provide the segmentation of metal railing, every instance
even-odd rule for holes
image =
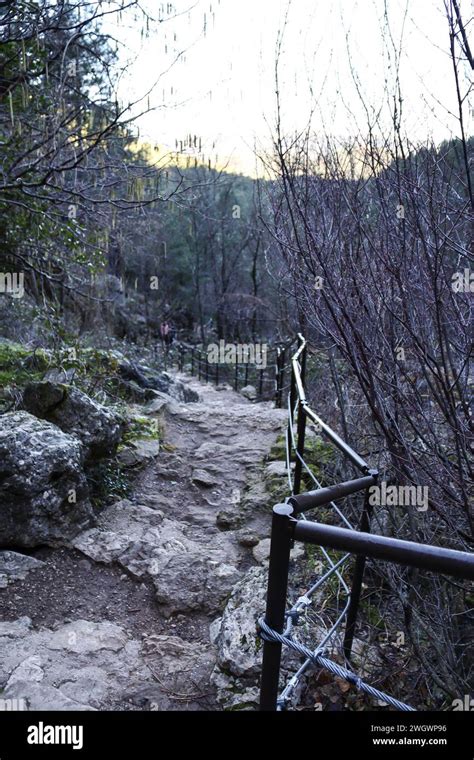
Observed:
[[[401,710],[413,710],[409,706],[369,685],[354,672],[325,657],[325,648],[345,619],[345,628],[342,647],[346,663],[350,664],[365,565],[367,557],[467,579],[474,579],[474,554],[378,535],[370,534],[371,507],[369,501],[369,488],[377,483],[378,474],[309,407],[305,392],[307,349],[305,338],[298,335],[299,346],[291,361],[291,378],[288,397],[287,468],[291,494],[285,504],[278,504],[273,509],[266,609],[265,616],[260,622],[260,635],[264,641],[260,701],[260,709],[270,711],[285,708],[302,677],[313,666],[322,667],[355,685],[363,691]],[[335,575],[348,595],[343,611],[315,649],[310,649],[296,640],[293,635],[293,627],[309,607],[313,594]],[[361,474],[359,478],[323,488],[305,461],[305,436],[307,422],[313,424]],[[330,567],[287,612],[287,599],[290,553],[294,541],[318,546]],[[303,656],[303,663],[278,696],[282,646],[288,646]],[[358,529],[354,528],[335,502],[339,499],[365,490],[365,499]],[[346,527],[325,525],[307,520],[303,512],[326,505],[332,507]],[[345,562],[354,553],[356,559],[350,591],[341,573]],[[300,493],[303,470],[316,486],[316,490]],[[346,555],[336,562],[329,555],[326,548],[344,551]],[[281,357],[277,363],[278,391],[283,388]],[[293,481],[291,477],[292,453],[295,459]],[[276,403],[282,400],[276,393]]]
[[[201,346],[179,341],[173,346],[176,354],[175,362],[180,372],[186,369],[200,380],[213,383],[217,386],[221,383],[228,383],[237,392],[249,384],[255,385],[256,393],[256,400],[274,400],[277,407],[281,407],[285,388],[285,379],[291,366],[291,362],[285,363],[291,349],[297,340],[293,338],[288,341],[275,344],[268,348],[266,366],[260,369],[251,363],[235,361],[234,365],[220,362],[210,362],[208,352]]]

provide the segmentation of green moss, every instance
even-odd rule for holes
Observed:
[[[121,448],[132,443],[136,440],[141,440],[145,439],[152,440],[162,440],[163,436],[163,430],[162,425],[158,419],[142,416],[135,416],[127,420],[125,432],[122,437]]]
[[[384,619],[382,614],[379,609],[368,601],[362,600],[360,604],[361,608],[363,611],[363,616],[368,623],[375,627],[379,629],[384,630],[385,626]]]
[[[265,483],[266,485],[266,489],[271,497],[272,504],[279,503],[283,501],[289,494],[288,482],[287,477],[267,476]]]
[[[38,351],[34,352],[19,344],[7,341],[0,341],[0,386],[20,386],[25,384],[31,380],[39,379],[42,375],[45,369],[49,366],[47,355],[42,351]],[[25,360],[29,360],[28,365]]]
[[[334,454],[335,456],[334,448],[331,444],[325,441],[319,436],[313,436],[307,437],[305,441],[305,459],[312,460],[319,462],[321,464],[328,464],[334,460]]]
[[[307,464],[312,467],[317,478],[319,473],[326,466],[331,464],[335,459],[335,451],[333,446],[318,435],[307,435],[305,439],[305,450],[304,457]],[[266,458],[267,461],[278,460],[282,461],[286,460],[286,433],[279,435],[269,454]]]
[[[126,498],[130,493],[132,489],[132,485],[128,471],[121,469],[117,464],[116,459],[109,459],[97,464],[93,471],[88,473],[88,479],[91,490],[91,500],[95,508],[98,509],[103,506],[116,500]]]
[[[282,435],[284,434],[278,436],[278,437],[271,449],[269,454],[266,457],[266,461],[279,460],[285,460],[286,456],[286,434]]]
[[[0,341],[0,362],[3,366],[4,363],[9,363],[13,361],[20,361],[29,355],[30,351],[23,346],[9,341]]]

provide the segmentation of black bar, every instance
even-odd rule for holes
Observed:
[[[263,393],[263,381],[264,371],[265,370],[261,369],[259,371],[259,398],[262,399]]]
[[[290,385],[289,408],[289,414],[287,432],[287,440],[288,462],[291,471],[292,455],[292,429],[294,422],[294,409],[296,398],[296,394],[295,375],[294,370],[291,364],[291,380]]]
[[[377,480],[377,473],[374,469],[370,475],[364,477],[308,492],[290,497],[289,501],[292,505],[296,513],[307,511],[316,507],[324,505],[343,497],[364,489],[376,484]]]
[[[299,494],[301,487],[302,465],[302,460],[304,456],[305,446],[306,416],[306,409],[304,399],[300,397],[300,402],[298,406],[297,437],[297,451],[298,455],[296,456],[293,489],[293,494]],[[302,387],[304,395],[305,391],[304,385],[306,372],[306,360],[307,354],[306,343],[303,337],[299,335],[299,339],[301,346],[301,359],[299,376],[300,382],[298,386],[299,393]],[[293,364],[292,373],[295,378],[295,386],[296,382],[295,368],[298,371]]]
[[[291,525],[290,518],[293,512],[291,506],[286,504],[279,504],[273,507],[268,585],[265,618],[267,625],[277,632],[283,632],[285,624],[285,617],[291,538]],[[281,655],[281,644],[277,642],[269,642],[264,640],[260,700],[260,711],[275,711],[277,707],[278,690]]]
[[[313,410],[306,406],[306,413],[318,427],[334,444],[356,467],[363,471],[368,471],[370,466],[344,441],[340,438],[338,434],[334,431],[322,420],[317,416]]]
[[[280,409],[281,404],[279,403],[280,393],[280,354],[281,352],[279,347],[276,347],[276,363],[275,386],[275,407]]]
[[[194,375],[194,346],[191,350],[191,375]]]
[[[358,554],[356,558],[352,583],[349,606],[347,614],[343,646],[346,659],[349,661],[351,657],[352,647],[356,624],[366,560],[366,556]],[[370,520],[372,508],[369,502],[369,491],[367,490],[364,501],[364,505],[359,528],[360,532],[370,533]]]
[[[298,495],[301,487],[302,465],[302,458],[304,457],[305,443],[306,417],[304,405],[300,403],[298,407],[297,436],[297,454],[295,462],[295,466],[293,488],[293,494]],[[304,510],[300,508],[297,502],[296,504],[296,511],[300,512]]]
[[[234,388],[234,389],[237,393],[238,389],[238,370],[239,364],[238,366],[238,362],[236,359],[235,369]]]
[[[219,383],[219,362],[216,363],[215,380],[215,385],[217,386]]]
[[[377,535],[355,531],[347,529],[303,520],[299,521],[292,520],[294,536],[296,540],[359,554],[363,554],[378,559],[449,575],[474,581],[474,554]]]
[[[300,363],[301,371],[301,378],[303,386],[305,389],[306,379],[306,374],[307,352],[307,347],[306,342],[303,338],[304,342],[303,349],[301,355],[301,365]]]
[[[279,408],[282,408],[283,404],[283,392],[284,384],[285,364],[286,350],[284,346],[281,352],[280,384],[279,385],[280,390],[279,391]]]
[[[290,406],[290,418],[293,422],[293,417],[296,400],[296,389],[295,374],[293,364],[291,364],[291,371],[290,394],[290,398],[289,402]]]

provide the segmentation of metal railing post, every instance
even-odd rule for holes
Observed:
[[[307,348],[306,343],[301,354],[301,365],[300,363],[301,370],[300,375],[301,373],[301,378],[303,386],[305,389],[306,381],[306,375],[307,353]]]
[[[217,386],[219,383],[219,362],[216,363],[215,380],[215,385]]]
[[[287,433],[287,440],[288,462],[291,470],[292,456],[292,439],[293,441],[292,431],[294,420],[294,410],[296,395],[296,383],[293,365],[292,363],[290,371],[291,375],[289,405],[289,411]]]
[[[281,408],[281,351],[280,347],[277,347],[276,352],[276,366],[275,389],[275,404],[276,408]]]
[[[283,393],[284,383],[285,367],[286,349],[284,346],[281,353],[281,374],[280,381],[279,404],[279,408],[282,408],[283,402]]]
[[[209,372],[209,366],[208,355],[206,352],[205,365],[205,380],[206,384],[208,382]]]
[[[347,613],[343,645],[344,654],[347,660],[351,660],[352,648],[356,625],[363,579],[366,561],[366,555],[357,555],[355,563],[349,606]],[[372,507],[369,502],[369,489],[367,489],[365,496],[363,509],[359,527],[359,532],[370,533],[370,526]]]
[[[201,358],[201,353],[202,353],[200,349],[198,349],[198,379],[201,380],[202,371],[201,370],[202,361]]]
[[[239,367],[238,362],[236,359],[235,369],[234,388],[234,389],[237,393],[238,389],[238,371]]]
[[[269,569],[265,621],[268,626],[279,633],[284,631],[290,553],[292,537],[292,532],[290,519],[293,511],[291,506],[286,504],[278,504],[273,507]],[[275,711],[277,707],[279,677],[282,645],[278,642],[271,642],[264,640],[260,700],[260,711]]]
[[[264,370],[260,368],[259,373],[259,391],[258,389],[259,398],[262,399],[263,395],[263,380]]]
[[[191,350],[191,375],[194,375],[194,347],[192,347]]]
[[[305,443],[306,419],[306,414],[305,403],[302,403],[300,398],[298,406],[297,437],[297,454],[295,464],[294,484],[293,491],[294,494],[299,494],[301,486],[302,466],[302,458],[304,457]],[[304,392],[305,390],[305,384],[306,364],[307,350],[305,345],[301,354],[300,376]]]
[[[297,435],[297,453],[295,465],[293,488],[293,493],[296,495],[300,493],[302,472],[302,460],[304,456],[305,445],[306,415],[305,406],[300,402],[298,406]]]

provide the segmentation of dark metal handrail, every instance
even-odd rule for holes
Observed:
[[[364,554],[373,558],[445,574],[468,580],[474,580],[474,554],[445,548],[368,533],[353,531],[337,526],[326,525],[313,522],[292,520],[290,526],[294,539],[308,543],[324,546],[357,554]]]
[[[182,372],[187,358],[191,365],[190,369],[192,375],[197,375],[198,379],[207,382],[212,381],[217,386],[224,376],[223,367],[231,369],[227,364],[221,365],[217,362],[213,365],[209,363],[207,352],[197,345],[190,344],[181,340],[175,344],[178,354],[178,370]],[[277,369],[274,383],[273,398],[277,407],[281,407],[284,388],[285,371],[292,365],[285,363],[286,352],[294,346],[297,339],[293,337],[269,347],[275,354],[274,365]],[[229,371],[225,379],[232,384],[236,392],[249,383],[249,364],[236,361],[232,378]],[[264,382],[274,382],[266,374],[266,370],[271,371],[272,362],[268,362],[266,369],[256,369],[256,381],[257,399],[264,399]]]
[[[286,605],[290,552],[294,540],[349,552],[356,555],[356,560],[346,619],[346,625],[343,648],[346,659],[350,659],[365,566],[367,556],[378,559],[466,579],[474,579],[474,554],[372,534],[370,530],[371,507],[368,496],[370,487],[376,484],[378,473],[310,409],[305,393],[305,377],[307,346],[303,335],[298,335],[299,347],[291,360],[292,371],[289,398],[289,417],[287,439],[287,465],[291,471],[291,444],[294,440],[293,432],[294,416],[297,409],[297,438],[293,446],[296,458],[292,492],[286,504],[276,505],[273,509],[266,609],[264,623],[274,634],[273,638],[264,637],[260,706],[261,710],[277,710],[282,641],[277,639],[282,637],[286,622]],[[300,494],[301,480],[305,446],[305,428],[307,418],[316,424],[349,461],[366,473],[364,477]],[[294,519],[298,515],[312,508],[328,504],[361,490],[365,490],[365,500],[358,531],[344,528],[312,522],[305,519]],[[341,564],[342,560],[333,566],[327,577]],[[304,671],[309,659],[299,670]]]
[[[306,512],[313,508],[327,504],[338,499],[365,489],[377,483],[377,471],[373,471],[373,474],[364,477],[308,492],[290,497],[289,502],[294,508],[294,512]]]

